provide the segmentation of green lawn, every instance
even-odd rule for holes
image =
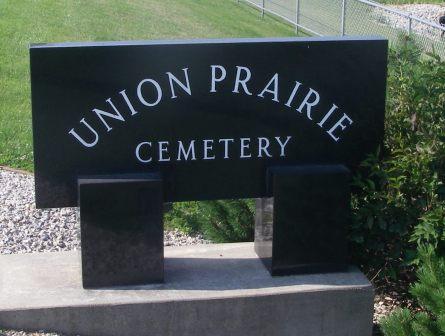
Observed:
[[[267,16],[264,20],[260,19],[258,11],[243,4],[239,5],[235,0],[0,0],[0,164],[23,169],[32,170],[32,145],[28,49],[29,43],[46,42],[114,40],[148,39],[242,37],[293,36],[295,31],[292,27]]]

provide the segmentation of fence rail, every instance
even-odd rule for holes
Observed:
[[[409,35],[424,52],[433,52],[445,58],[445,27],[437,23],[428,21],[391,7],[369,0],[236,0],[248,4],[258,9],[263,17],[267,13],[277,16],[295,27],[297,32],[301,31],[311,35],[321,36],[332,35],[381,35],[388,38],[391,44],[399,44],[402,36]]]

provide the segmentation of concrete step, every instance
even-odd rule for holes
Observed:
[[[373,288],[364,275],[352,266],[348,272],[277,277],[272,278],[254,252],[252,243],[216,244],[165,248],[165,284],[90,290],[83,289],[81,283],[80,256],[79,251],[9,255],[0,255],[0,326],[13,329],[54,331],[72,335],[141,335],[257,336],[263,335],[334,336],[370,336],[372,330]]]

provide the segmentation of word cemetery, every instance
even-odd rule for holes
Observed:
[[[39,208],[76,206],[80,208],[82,251],[82,281],[85,288],[144,284],[164,282],[163,214],[165,202],[247,198],[256,198],[255,239],[254,250],[273,276],[308,273],[345,271],[348,266],[346,234],[350,216],[350,178],[362,161],[377,151],[383,140],[386,83],[387,41],[379,38],[276,38],[272,39],[245,39],[42,44],[30,47],[36,195],[36,204]]]
[[[223,159],[233,159],[235,150],[236,150],[236,158],[244,159],[257,158],[272,158],[272,153],[278,152],[276,150],[272,151],[272,147],[279,146],[279,157],[286,157],[286,147],[292,139],[292,135],[283,138],[279,137],[270,138],[260,137],[253,139],[249,138],[231,139],[205,139],[201,141],[192,140],[185,144],[181,140],[171,145],[169,141],[160,141],[156,143],[148,142],[142,142],[137,145],[135,153],[137,159],[142,163],[149,163],[153,161],[153,150],[156,155],[156,160],[162,162],[175,161],[202,160],[216,160],[215,151],[221,152],[221,150],[214,149],[214,146],[222,146]]]

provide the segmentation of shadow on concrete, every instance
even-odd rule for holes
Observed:
[[[165,258],[165,281],[163,284],[123,287],[108,288],[106,289],[127,290],[148,290],[152,289],[161,290],[181,290],[214,291],[231,290],[260,289],[281,287],[301,285],[309,288],[318,287],[321,289],[325,286],[330,288],[337,287],[368,286],[369,284],[363,275],[354,267],[350,267],[348,272],[324,274],[309,274],[286,276],[276,276],[272,277],[259,258],[245,258],[241,259],[229,258]]]

